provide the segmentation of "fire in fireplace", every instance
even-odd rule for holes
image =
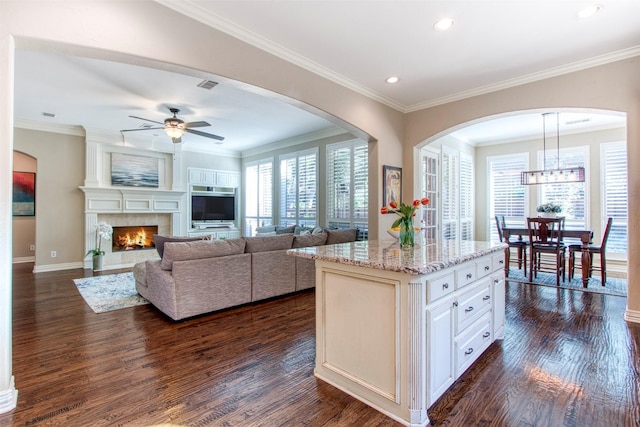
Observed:
[[[153,239],[153,235],[158,233],[158,226],[114,226],[113,228],[112,243],[113,241],[112,251],[123,251],[145,249],[155,248],[155,244]]]

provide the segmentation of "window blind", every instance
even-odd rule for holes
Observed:
[[[607,252],[627,253],[628,248],[628,231],[627,227],[628,219],[628,210],[627,201],[628,197],[627,158],[626,142],[616,142],[614,143],[605,143],[601,144],[601,170],[603,219],[613,218],[612,226],[607,244]]]

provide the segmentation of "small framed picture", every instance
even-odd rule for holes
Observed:
[[[31,172],[13,172],[13,202],[12,204],[13,216],[35,216],[35,194],[36,174]]]
[[[384,206],[389,206],[390,201],[394,201],[399,204],[401,199],[402,187],[402,168],[385,165],[383,167],[383,200]]]

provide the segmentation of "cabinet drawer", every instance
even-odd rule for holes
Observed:
[[[490,257],[480,258],[476,263],[476,277],[479,278],[483,277],[491,273],[492,269],[492,258]]]
[[[504,252],[501,251],[501,252],[497,254],[492,256],[492,261],[493,271],[496,271],[500,269],[504,270],[505,266],[505,257]]]
[[[456,371],[456,377],[458,377],[472,364],[493,341],[493,335],[491,325],[491,313],[487,312],[463,334],[456,338],[455,343]]]
[[[465,265],[459,269],[457,269],[455,273],[456,275],[456,289],[460,289],[476,280],[476,267],[475,263],[471,262],[470,261],[469,265]]]
[[[453,292],[454,288],[455,281],[453,272],[452,272],[444,276],[427,281],[427,304]]]
[[[457,335],[491,308],[491,280],[488,278],[482,281],[479,285],[468,292],[461,294],[457,300],[455,309],[456,317],[455,331]]]

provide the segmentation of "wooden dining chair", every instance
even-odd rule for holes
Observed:
[[[566,246],[563,242],[564,221],[564,217],[554,218],[527,217],[527,225],[529,234],[530,246],[529,281],[536,277],[538,272],[548,272],[555,273],[556,277],[556,285],[560,285],[560,278],[565,281],[565,269]],[[550,260],[547,255],[554,255]]]
[[[500,242],[508,243],[509,249],[505,253],[505,260],[507,265],[509,265],[511,261],[511,249],[515,249],[517,254],[517,259],[512,262],[517,263],[518,269],[523,269],[524,276],[526,277],[527,273],[527,247],[529,246],[529,242],[524,240],[510,241],[504,240],[503,229],[505,226],[505,217],[502,215],[496,215],[495,218],[497,230]]]
[[[591,277],[594,270],[601,272],[601,285],[605,287],[606,277],[606,246],[613,220],[614,219],[609,216],[601,242],[599,246],[594,245],[590,245],[585,248],[582,244],[575,244],[569,245],[569,280],[573,279],[575,264],[575,253],[578,252],[582,253],[584,251],[588,252],[590,259],[589,277]],[[599,254],[600,258],[600,267],[598,268],[593,266],[593,254]]]

